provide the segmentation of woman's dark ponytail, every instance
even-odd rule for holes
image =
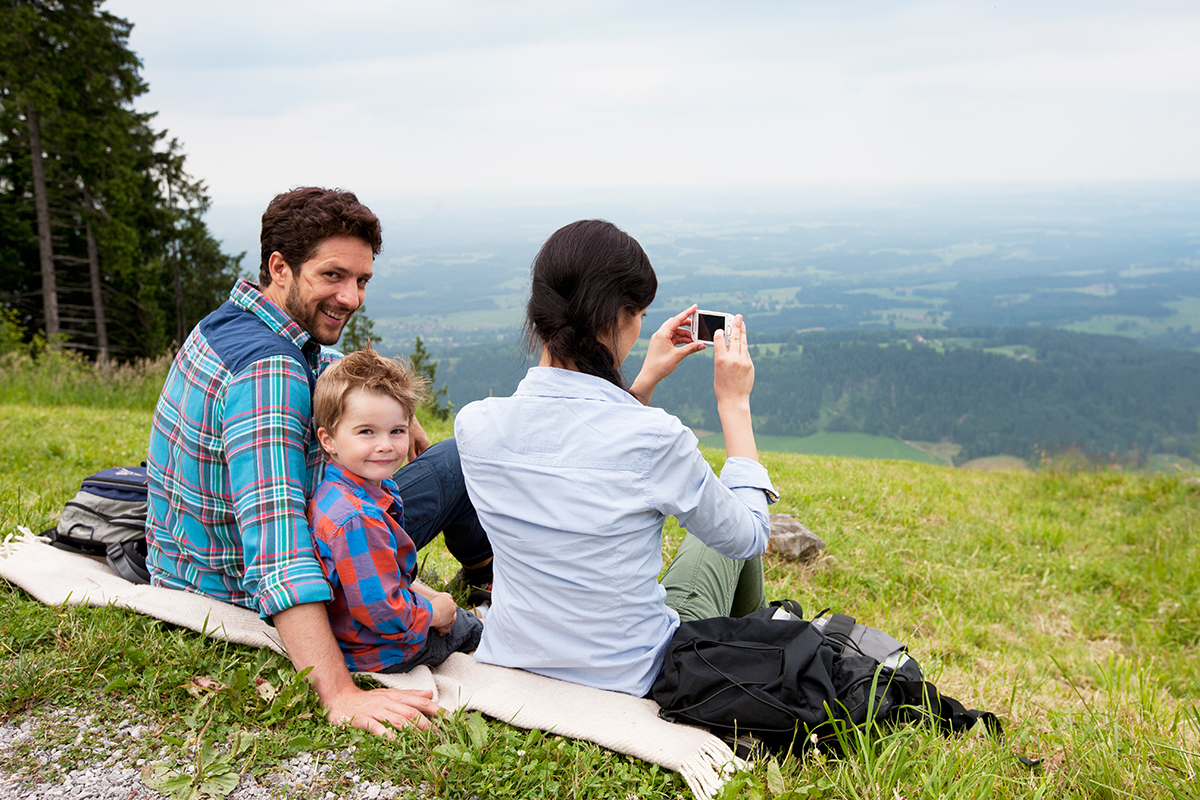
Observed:
[[[572,365],[581,372],[603,378],[621,388],[625,388],[615,354],[605,342],[613,341],[622,321],[622,314],[639,313],[652,303],[657,289],[657,280],[648,258],[636,240],[610,223],[598,219],[574,222],[556,231],[543,245],[533,264],[531,293],[527,308],[525,328],[531,347],[545,346],[554,362]]]

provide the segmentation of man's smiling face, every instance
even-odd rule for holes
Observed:
[[[335,345],[350,315],[364,303],[366,285],[372,275],[373,254],[369,245],[360,239],[348,236],[336,236],[323,241],[302,265],[297,275],[292,275],[289,269],[284,280],[287,284],[283,305],[284,310],[317,342],[324,345]]]

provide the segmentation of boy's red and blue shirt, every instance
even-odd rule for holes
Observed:
[[[415,655],[427,639],[432,617],[432,603],[411,589],[417,570],[416,547],[403,528],[403,505],[395,482],[385,478],[381,488],[333,463],[327,463],[324,478],[307,508],[314,546],[334,593],[328,607],[331,627],[351,671],[377,671],[402,663]]]

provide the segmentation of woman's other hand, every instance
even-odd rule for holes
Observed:
[[[649,405],[652,394],[660,381],[672,373],[683,359],[706,348],[705,343],[693,341],[691,329],[691,316],[698,306],[693,305],[684,311],[666,320],[651,337],[643,366],[629,391],[644,405]]]
[[[743,457],[758,461],[758,456],[752,428],[749,399],[754,381],[754,367],[750,355],[745,323],[742,315],[736,315],[727,340],[724,331],[718,330],[714,336],[714,389],[725,440],[727,457]]]
[[[717,330],[714,335],[715,356],[714,379],[714,389],[718,405],[724,402],[748,404],[754,381],[754,368],[749,352],[745,325],[742,315],[735,316],[727,342],[724,330]]]

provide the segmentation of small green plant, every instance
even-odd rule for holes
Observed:
[[[233,792],[253,760],[256,749],[255,737],[244,731],[237,731],[226,748],[219,748],[207,735],[213,718],[210,714],[209,721],[198,735],[188,741],[188,747],[194,751],[194,757],[186,767],[169,767],[161,765],[153,769],[153,776],[146,780],[147,785],[165,794],[173,800],[197,800],[201,798],[224,798]],[[243,766],[237,767],[240,759]]]
[[[0,403],[15,403],[46,407],[74,405],[98,408],[153,409],[161,392],[166,375],[173,359],[173,353],[167,353],[155,359],[142,360],[114,365],[102,365],[89,361],[77,352],[48,343],[39,333],[30,345],[0,354]]]
[[[24,336],[26,331],[25,327],[21,325],[19,316],[13,308],[0,308],[0,356],[24,349]]]

